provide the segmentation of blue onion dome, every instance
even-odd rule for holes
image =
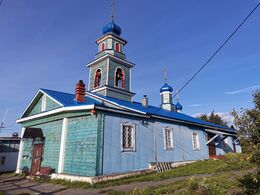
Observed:
[[[113,22],[115,21],[112,21],[106,25],[103,29],[103,35],[107,34],[108,33],[113,33],[119,36],[121,35],[121,28],[117,25]]]
[[[160,92],[166,92],[167,91],[172,92],[173,90],[173,88],[169,85],[166,83],[160,88]]]
[[[178,101],[175,106],[176,110],[182,110],[183,108],[183,107]]]

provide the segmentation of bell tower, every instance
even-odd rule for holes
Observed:
[[[136,94],[131,91],[131,68],[135,65],[131,62],[127,61],[124,51],[124,47],[128,42],[121,37],[121,29],[114,21],[114,0],[112,0],[111,9],[111,21],[103,29],[103,35],[95,41],[98,47],[98,51],[95,57],[95,60],[86,65],[89,69],[89,83],[88,90],[102,95],[110,97],[124,100],[128,101],[132,101],[132,97]]]
[[[99,38],[96,41],[98,48],[98,52],[95,57],[95,60],[86,65],[89,69],[89,91],[97,93],[106,96],[124,100],[128,101],[132,101],[132,98],[135,93],[131,92],[131,68],[135,65],[131,62],[127,61],[124,52],[124,47],[128,42],[121,37],[121,28],[112,21],[106,25],[103,29],[103,35]]]

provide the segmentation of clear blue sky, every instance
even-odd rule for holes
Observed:
[[[17,1],[5,0],[0,8],[0,122],[7,108],[10,108],[5,123],[8,128],[3,131],[0,136],[6,135],[21,128],[15,123],[40,87],[74,93],[74,85],[80,79],[88,83],[88,71],[85,64],[93,60],[97,50],[95,40],[101,36],[103,26],[109,22],[110,8],[110,0],[15,0]],[[122,27],[122,37],[129,41],[125,49],[128,60],[136,64],[132,72],[132,90],[137,93],[134,100],[139,102],[144,93],[148,95],[150,103],[154,105],[160,105],[159,89],[163,84],[163,66],[167,65],[168,82],[176,90],[182,86],[200,67],[252,9],[259,2],[255,0],[228,0],[211,1],[205,0],[190,1],[184,0],[179,1],[173,0],[116,0],[115,22]],[[230,112],[233,108],[252,107],[250,87],[255,89],[260,87],[260,7],[230,42],[218,55],[180,95],[180,100],[184,107],[183,112],[190,115],[197,113],[210,113],[213,109],[217,112]]]

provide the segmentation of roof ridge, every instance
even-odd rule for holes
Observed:
[[[74,94],[66,92],[59,91],[50,89],[40,88],[39,89],[44,91],[45,90],[56,92],[62,93],[70,95],[74,95]]]

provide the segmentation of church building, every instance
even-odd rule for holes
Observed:
[[[36,93],[22,115],[17,121],[22,127],[20,149],[17,166],[17,174],[26,171],[32,175],[36,174],[44,167],[51,168],[53,178],[77,179],[92,182],[92,178],[146,170],[161,163],[171,166],[177,163],[185,163],[212,158],[216,158],[228,152],[242,152],[234,129],[214,124],[183,114],[180,102],[173,102],[174,89],[165,82],[160,89],[155,89],[161,97],[161,102],[156,106],[149,105],[148,97],[144,96],[140,102],[135,102],[133,98],[135,94],[131,88],[131,81],[132,68],[136,65],[126,59],[124,48],[127,43],[121,36],[121,28],[113,20],[104,27],[102,36],[96,40],[98,51],[93,61],[86,65],[89,70],[89,79],[86,87],[82,79],[77,83],[73,94],[42,88]]]

